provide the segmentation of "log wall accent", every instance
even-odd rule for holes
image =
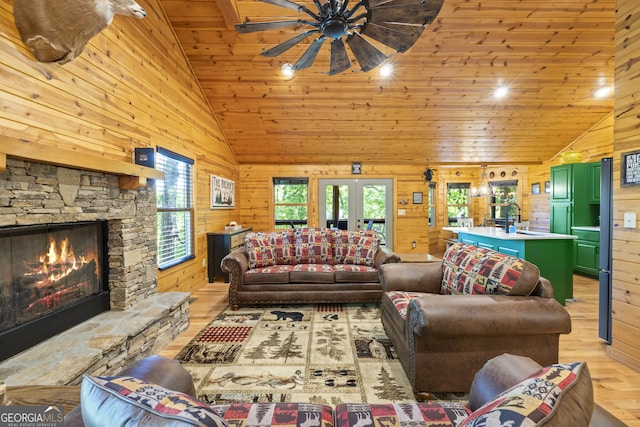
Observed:
[[[166,17],[157,0],[144,1],[148,16],[141,20],[117,16],[110,27],[91,40],[82,55],[73,62],[63,65],[37,63],[21,40],[14,22],[11,0],[0,0],[0,136],[26,140],[49,146],[52,151],[65,150],[69,152],[74,164],[82,161],[83,156],[101,157],[106,165],[113,161],[131,163],[135,147],[162,147],[195,159],[195,259],[159,273],[159,291],[192,291],[206,283],[206,266],[201,265],[206,256],[206,232],[220,229],[235,215],[232,210],[209,210],[209,175],[214,174],[237,181],[237,163]]]
[[[640,229],[622,228],[624,211],[639,214],[640,198],[640,187],[620,187],[621,154],[640,150],[640,133],[639,128],[640,106],[636,99],[639,91],[638,80],[640,76],[640,5],[636,0],[618,0],[616,17],[615,80],[614,164],[613,255],[613,310],[612,345],[609,350],[611,356],[640,370],[640,280]]]

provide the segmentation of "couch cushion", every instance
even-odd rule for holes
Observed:
[[[379,246],[381,240],[379,234],[374,230],[332,230],[332,243],[335,261],[336,264],[345,264],[344,259],[347,255],[354,237],[373,237]]]
[[[432,426],[445,427],[449,426],[454,427],[462,420],[472,412],[462,402],[434,401],[419,403],[410,402],[404,403],[382,404],[340,404],[335,409],[335,421],[336,427],[367,427],[390,426],[408,426],[415,427]]]
[[[299,264],[292,267],[289,275],[291,283],[334,283],[335,281],[333,266],[326,264]]]
[[[352,239],[347,253],[344,259],[344,264],[350,264],[370,266],[370,267],[374,266],[375,257],[380,241],[370,236],[360,236],[354,235]]]
[[[564,364],[556,364],[543,368],[533,375],[523,380],[511,388],[500,394],[483,406],[472,413],[460,426],[469,427],[496,425],[531,426],[538,425],[558,427],[564,427],[568,426],[577,427],[588,426],[593,408],[593,392],[591,380],[586,363],[582,362]]]
[[[297,264],[334,264],[331,234],[331,230],[326,228],[299,228],[295,230],[294,239],[295,259]]]
[[[271,266],[276,264],[275,254],[272,248],[269,238],[263,233],[255,233],[257,234],[248,233],[245,237],[245,249],[248,255],[249,261],[249,268],[259,268]]]
[[[305,427],[333,427],[333,412],[331,406],[306,403],[232,403],[230,404],[215,404],[211,405],[212,409],[226,420],[230,425],[238,427],[243,426],[275,426],[290,427],[294,426]]]
[[[335,281],[339,283],[362,283],[379,282],[379,272],[376,268],[362,265],[356,265],[338,264],[334,266]]]
[[[538,282],[540,274],[536,266],[522,259],[504,254],[495,251],[461,243],[457,243],[448,249],[443,258],[443,276],[441,288],[441,294],[493,294],[516,295],[529,295],[535,288]]]
[[[293,266],[287,265],[277,265],[268,267],[251,269],[244,273],[244,284],[275,284],[290,283],[290,278],[289,273],[293,268]]]
[[[88,427],[111,425],[161,426],[172,426],[181,425],[219,427],[226,427],[230,425],[206,404],[186,394],[172,391],[160,386],[130,376],[114,377],[99,377],[83,376],[81,388],[81,408],[84,424]]]
[[[289,229],[272,232],[268,234],[271,245],[274,251],[275,259],[276,264],[282,265],[295,264],[295,253],[293,248],[294,234],[294,229],[289,228]]]

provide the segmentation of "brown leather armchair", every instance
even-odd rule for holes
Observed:
[[[432,392],[464,392],[469,390],[475,373],[490,359],[505,352],[529,357],[541,365],[548,365],[558,362],[559,335],[571,332],[571,322],[568,313],[553,297],[553,290],[549,281],[535,274],[538,268],[523,260],[525,267],[516,286],[525,286],[527,281],[535,281],[529,284],[532,290],[523,296],[507,295],[441,295],[444,270],[442,263],[416,264],[390,264],[382,266],[380,273],[383,292],[381,307],[382,324],[396,349],[402,365],[418,397],[424,398]],[[398,298],[405,298],[404,302],[398,302]]]

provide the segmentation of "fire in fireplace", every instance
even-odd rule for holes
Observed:
[[[104,263],[106,256],[106,222],[99,222],[5,228],[0,230],[0,339],[8,344],[0,349],[0,361],[95,315],[109,309],[107,279]]]

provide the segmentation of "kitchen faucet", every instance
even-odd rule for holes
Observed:
[[[521,210],[520,206],[516,203],[512,202],[507,205],[507,208],[505,218],[505,232],[507,233],[511,232],[509,230],[509,208],[514,205],[517,209],[517,222],[521,222]]]

